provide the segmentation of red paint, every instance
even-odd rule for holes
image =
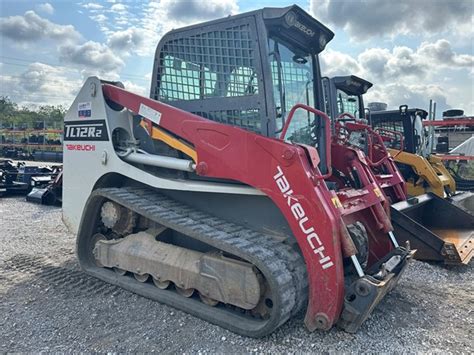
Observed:
[[[397,149],[403,152],[404,148],[404,143],[405,137],[404,137],[402,132],[381,128],[376,128],[375,132],[381,142],[389,142],[393,141],[394,137],[394,136],[398,136],[399,141],[401,146]]]
[[[402,176],[393,159],[388,152],[384,144],[384,138],[380,133],[384,132],[393,135],[401,135],[400,139],[403,148],[403,135],[399,132],[382,129],[373,130],[371,126],[360,122],[356,120],[356,122],[348,122],[343,125],[339,122],[336,123],[336,137],[338,137],[343,133],[345,137],[342,142],[337,138],[337,142],[347,145],[348,137],[354,132],[366,132],[366,136],[368,141],[368,155],[365,159],[370,167],[370,172],[366,172],[372,175],[388,199],[390,203],[394,203],[408,199],[407,196],[406,184]]]
[[[91,151],[95,151],[95,145],[91,144],[66,144],[66,149],[71,151],[87,151],[87,152]]]
[[[331,176],[331,153],[329,145],[331,140],[330,137],[330,132],[329,128],[331,124],[328,115],[322,111],[318,110],[307,105],[301,104],[296,104],[291,109],[285,122],[284,126],[280,135],[280,139],[284,140],[285,137],[293,117],[297,109],[303,109],[307,111],[311,112],[325,121],[325,125],[326,129],[325,131],[326,153],[326,158],[328,174],[322,175],[323,180]]]
[[[265,193],[275,204],[286,218],[299,245],[306,263],[309,282],[309,299],[305,322],[310,331],[317,328],[315,320],[317,315],[328,320],[328,328],[335,324],[342,310],[345,292],[343,262],[341,252],[341,240],[347,230],[341,219],[348,223],[359,220],[375,230],[369,232],[374,242],[371,246],[371,260],[386,254],[391,250],[388,236],[384,233],[391,225],[382,205],[386,202],[382,195],[378,197],[374,191],[377,186],[374,178],[369,175],[367,165],[360,162],[363,157],[353,150],[345,148],[334,164],[342,169],[347,167],[360,169],[364,186],[360,191],[344,187],[337,194],[345,208],[335,208],[336,193],[329,190],[323,180],[323,176],[316,165],[319,160],[317,150],[313,147],[289,144],[277,139],[268,138],[239,128],[210,121],[179,109],[126,91],[114,86],[103,84],[104,95],[111,100],[122,105],[135,113],[139,111],[140,104],[144,104],[161,113],[160,126],[193,144],[197,152],[197,173],[205,176],[236,180],[254,187]],[[303,105],[297,105],[292,111],[301,108],[314,112],[324,119],[328,119],[324,113]],[[339,156],[333,152],[332,158]]]
[[[449,119],[441,120],[431,120],[433,121],[425,120],[423,122],[423,126],[435,126],[439,127],[456,126],[474,126],[474,117],[466,117],[464,118]]]

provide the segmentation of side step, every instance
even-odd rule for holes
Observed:
[[[415,258],[421,260],[442,261],[447,264],[468,264],[474,254],[474,216],[463,209],[432,193],[428,193],[391,205],[391,215],[397,241],[402,244],[409,241],[413,249],[418,249]]]

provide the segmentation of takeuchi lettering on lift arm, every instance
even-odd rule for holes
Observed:
[[[314,253],[318,255],[320,259],[319,261],[323,269],[327,269],[334,265],[329,256],[325,256],[324,253],[325,247],[310,222],[302,206],[299,202],[297,198],[292,195],[293,191],[283,171],[279,165],[277,168],[277,174],[273,178],[283,195],[287,199],[287,203],[290,208],[293,215],[298,221],[300,228],[306,236],[306,240],[314,252]],[[310,227],[306,227],[309,223]]]

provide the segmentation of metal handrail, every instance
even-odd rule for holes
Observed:
[[[313,113],[318,116],[325,120],[326,126],[325,132],[326,156],[327,173],[321,176],[322,180],[323,179],[329,178],[332,174],[331,156],[330,139],[330,132],[328,128],[330,125],[330,119],[327,114],[319,110],[304,104],[299,103],[293,106],[288,115],[287,119],[280,135],[280,139],[284,141],[286,134],[294,115],[295,111],[300,108]]]

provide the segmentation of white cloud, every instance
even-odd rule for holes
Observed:
[[[428,35],[435,33],[451,31],[469,38],[474,32],[474,28],[472,24],[473,4],[472,0],[453,0],[449,1],[437,0],[400,0],[396,1],[380,0],[352,0],[348,1],[334,0],[310,0],[310,12],[319,19],[344,29],[354,38],[363,40],[379,36],[395,36],[399,34],[410,35]],[[461,29],[460,25],[464,25]]]
[[[374,87],[367,94],[367,100],[387,102],[393,109],[404,103],[414,106],[427,105],[429,99],[435,99],[438,103],[438,111],[447,109],[451,105],[459,106],[468,112],[472,112],[474,104],[472,99],[473,95],[472,80],[469,76],[474,65],[474,56],[470,54],[459,54],[453,51],[449,41],[441,39],[435,42],[422,42],[418,48],[413,49],[403,46],[398,46],[390,50],[386,48],[368,48],[356,57],[352,57],[346,54],[329,49],[321,54],[322,75],[330,76],[355,74],[374,83]],[[465,77],[458,82],[447,84],[443,77],[447,75],[447,69],[452,76],[456,73],[466,73]],[[460,90],[448,90],[454,87]],[[467,98],[460,101],[460,97]]]
[[[434,43],[423,42],[418,49],[418,53],[420,57],[423,57],[433,61],[438,65],[445,67],[454,67],[459,68],[464,67],[473,69],[474,65],[474,55],[470,54],[458,54],[454,52],[451,46],[450,42],[445,39],[441,39]]]
[[[147,40],[151,35],[148,30],[131,27],[125,30],[116,32],[111,35],[108,40],[108,44],[110,48],[118,53],[128,53],[133,50],[135,54],[141,55],[145,55],[150,54],[149,46],[150,44]]]
[[[104,23],[108,20],[107,16],[106,16],[103,14],[96,14],[98,15],[94,15],[90,16],[91,19],[99,23]]]
[[[355,58],[343,53],[328,49],[321,54],[323,73],[328,76],[352,74],[362,75],[377,82],[387,82],[402,78],[409,78],[428,79],[438,75],[442,69],[459,70],[472,68],[474,65],[474,55],[468,54],[459,54],[453,51],[449,42],[445,38],[432,43],[428,42],[421,43],[419,47],[415,49],[403,46],[397,46],[390,50],[386,48],[375,47],[366,49]]]
[[[441,112],[452,107],[448,102],[449,93],[442,86],[435,84],[412,84],[390,83],[385,85],[378,85],[368,91],[368,92],[365,96],[364,101],[366,104],[370,102],[384,102],[388,104],[388,109],[396,109],[401,105],[405,104],[412,108],[419,108],[426,109],[429,104],[429,100],[432,99],[437,103],[437,116],[439,116]]]
[[[42,13],[48,14],[50,15],[54,13],[54,7],[49,3],[44,3],[36,6],[36,9],[40,12],[44,12]]]
[[[185,1],[173,0],[160,0],[160,7],[167,10],[166,11],[169,18],[178,21],[200,21],[224,17],[238,12],[238,6],[236,0],[209,0],[204,3],[199,0],[189,0]]]
[[[145,88],[145,87],[132,82],[133,81],[126,80],[121,82],[124,84],[126,90],[137,94],[146,97],[148,97],[149,93],[149,88]]]
[[[122,13],[126,12],[127,8],[127,6],[123,4],[119,3],[112,5],[110,9],[113,12],[118,13]]]
[[[185,26],[193,22],[203,21],[226,16],[238,12],[237,0],[210,0],[203,3],[197,0],[180,1],[176,0],[152,0],[148,4],[131,2],[127,3],[112,2],[109,9],[106,5],[99,8],[93,2],[82,6],[88,10],[90,18],[97,23],[100,30],[107,38],[107,43],[119,56],[127,56],[132,53],[142,56],[153,55],[159,40],[164,33],[174,28]],[[156,19],[166,19],[166,21],[160,21]]]
[[[96,3],[87,3],[82,5],[83,8],[91,10],[97,10],[105,8],[101,5]]]
[[[10,88],[8,95],[12,100],[21,106],[34,104],[39,105],[45,104],[62,105],[70,105],[77,93],[81,89],[82,80],[73,77],[69,68],[57,66],[52,66],[42,63],[36,62],[29,65],[27,69],[18,76],[4,75],[0,75],[0,80]]]
[[[331,77],[339,75],[347,75],[356,74],[360,72],[361,68],[357,60],[349,55],[329,49],[327,49],[321,53],[321,63],[323,75],[326,76]]]
[[[358,56],[358,60],[364,70],[364,74],[378,81],[387,81],[396,79],[400,77],[411,77],[424,78],[428,72],[430,63],[426,63],[426,59],[421,57],[418,53],[407,47],[396,47],[391,50],[379,48],[371,48],[364,51]]]
[[[115,77],[118,71],[119,71],[123,68],[124,64],[123,60],[115,55],[107,45],[92,41],[89,41],[80,45],[68,44],[60,47],[60,60],[65,63],[68,63],[80,66],[87,72],[87,77],[91,74],[103,76],[107,78]]]
[[[52,22],[39,16],[33,11],[28,11],[22,16],[12,16],[4,18],[0,18],[0,34],[11,40],[19,42],[32,42],[44,39],[52,39],[64,42],[76,41],[83,37],[74,29],[73,25],[60,25]]]

